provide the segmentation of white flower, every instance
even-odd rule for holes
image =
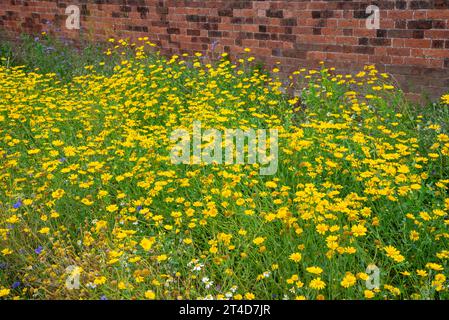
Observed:
[[[198,259],[194,259],[190,261],[187,265],[187,266],[191,266],[192,264],[196,264],[198,261]]]
[[[192,270],[193,271],[201,271],[201,270],[204,266],[204,264],[199,263],[201,264],[196,264]]]
[[[95,289],[97,286],[97,285],[91,282],[90,282],[85,285],[89,288]]]

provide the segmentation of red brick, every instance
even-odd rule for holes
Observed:
[[[88,1],[86,5],[88,15],[82,17],[82,27],[92,33],[92,39],[104,40],[112,36],[133,38],[147,36],[159,45],[162,53],[170,54],[178,52],[210,52],[212,39],[218,41],[214,52],[215,56],[226,49],[234,58],[242,53],[244,47],[249,47],[256,58],[272,66],[278,61],[282,62],[281,70],[287,72],[298,66],[317,67],[317,61],[324,60],[344,72],[353,72],[368,63],[375,64],[381,72],[390,72],[399,79],[405,91],[429,89],[431,93],[439,92],[447,82],[435,80],[430,89],[431,79],[449,78],[449,10],[440,8],[442,0],[428,2],[412,1],[404,8],[386,9],[393,8],[387,1],[381,1],[381,30],[370,30],[366,28],[366,20],[359,6],[362,1],[339,1],[331,0],[309,1],[274,0],[260,1],[232,1],[214,0],[201,1],[153,0],[129,1],[122,11],[124,1],[114,0],[103,4],[93,4]],[[80,31],[64,29],[64,25],[59,31],[54,21],[65,14],[63,7],[57,7],[61,2],[42,0],[29,0],[25,6],[22,1],[3,1],[0,10],[0,26],[12,35],[17,35],[21,32],[38,33],[44,30],[69,39],[79,40]],[[418,83],[414,90],[407,83],[408,78]],[[44,24],[45,18],[54,24]],[[81,0],[72,0],[76,4]]]

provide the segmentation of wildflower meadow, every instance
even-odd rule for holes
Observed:
[[[292,299],[448,299],[449,245],[449,93],[434,103],[419,105],[407,101],[393,79],[369,65],[354,75],[340,74],[331,66],[323,64],[317,69],[299,68],[288,76],[282,76],[279,68],[264,70],[247,50],[235,59],[217,52],[213,58],[201,54],[164,56],[144,37],[135,42],[111,39],[98,57],[78,67],[59,68],[57,64],[18,64],[3,50],[0,65],[0,298],[5,299],[187,299],[271,300]],[[256,133],[242,137],[239,143],[223,138],[225,130]],[[173,135],[181,129],[185,138]],[[178,148],[181,139],[187,149]]]

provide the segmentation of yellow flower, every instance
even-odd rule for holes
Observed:
[[[209,249],[210,253],[215,254],[218,252],[218,248],[215,246],[213,246]]]
[[[391,258],[395,261],[397,262],[401,262],[405,260],[405,258],[401,255],[399,250],[392,246],[388,246],[383,249],[386,251],[387,256]]]
[[[145,298],[149,299],[150,300],[154,300],[156,296],[154,292],[151,290],[149,290],[145,292]]]
[[[107,206],[106,209],[107,211],[112,213],[118,210],[118,206],[114,204]]]
[[[38,232],[42,234],[48,234],[50,230],[50,228],[46,227],[42,227],[44,228],[41,228]]]
[[[41,150],[39,149],[31,149],[26,152],[30,155],[36,154],[40,153]]]
[[[18,222],[19,222],[19,217],[18,219],[17,215],[13,215],[7,219],[6,218],[6,222],[10,224],[14,224]]]
[[[236,203],[238,206],[242,206],[245,202],[245,200],[241,198],[237,199]]]
[[[440,273],[441,274],[436,274],[435,277],[435,281],[443,283],[446,281],[446,277],[445,275]]]
[[[66,192],[62,189],[57,189],[56,191],[52,192],[52,197],[55,199],[59,199],[63,197],[65,193]]]
[[[356,284],[357,278],[352,273],[348,272],[340,283],[344,288],[348,288],[353,286]]]
[[[408,166],[401,164],[403,165],[399,165],[397,170],[399,174],[400,173],[406,174],[410,172],[409,168],[408,167]]]
[[[265,238],[263,237],[258,237],[254,239],[253,242],[255,245],[259,245],[262,244],[265,240]]]
[[[269,188],[273,188],[273,189],[277,187],[277,184],[273,181],[269,181],[265,183],[265,186]]]
[[[294,282],[299,280],[299,276],[296,274],[295,274],[290,277],[292,278],[287,279],[287,283],[289,284],[293,284]]]
[[[94,284],[97,285],[101,285],[106,283],[107,278],[103,276],[99,277],[98,277],[94,279]]]
[[[155,237],[150,237],[152,238],[145,238],[141,240],[140,244],[142,248],[146,251],[149,251],[152,247],[155,242]]]
[[[92,201],[87,198],[83,198],[81,201],[82,203],[88,206],[91,206],[93,203],[93,201]]]
[[[255,299],[255,295],[252,293],[248,293],[250,292],[246,293],[245,294],[245,299],[248,300],[253,300]]]
[[[410,233],[410,240],[415,241],[419,240],[419,233],[417,231],[413,230]]]
[[[427,268],[437,271],[443,271],[444,269],[442,265],[435,263],[428,263],[426,264],[426,268]]]
[[[356,225],[352,226],[351,230],[355,237],[363,236],[367,234],[366,233],[367,229],[361,224]]]
[[[418,273],[416,274],[422,277],[426,277],[428,275],[427,271],[420,269],[419,268],[416,272]]]
[[[296,253],[292,253],[289,257],[289,259],[297,263],[301,261],[302,257],[301,253],[295,252]]]
[[[13,252],[11,249],[7,248],[3,249],[1,252],[4,256],[12,254]]]
[[[310,273],[319,275],[319,273],[320,275],[323,271],[324,270],[319,267],[311,266],[313,267],[310,267],[306,268],[306,271]]]
[[[321,290],[325,288],[326,287],[326,283],[323,281],[322,281],[320,277],[314,279],[309,283],[309,287],[316,290]]]
[[[3,297],[9,295],[10,291],[10,289],[2,288],[4,289],[0,289],[0,297]]]
[[[76,154],[76,148],[71,146],[68,146],[63,148],[64,151],[64,155],[67,157],[75,156]]]
[[[100,220],[96,222],[95,226],[96,232],[100,232],[99,231],[106,228],[107,226],[107,221],[101,220]]]
[[[250,216],[254,215],[254,210],[244,210],[244,214]]]
[[[122,281],[120,281],[118,285],[118,289],[123,290],[125,290],[127,288],[126,284]]]
[[[369,290],[364,290],[364,297],[368,299],[370,299],[374,297],[375,295],[375,293],[373,291]]]
[[[64,145],[64,142],[60,140],[54,140],[53,142],[52,140],[52,145],[56,147],[60,147],[60,146]]]
[[[131,263],[134,263],[141,260],[141,257],[137,256],[136,257],[132,257],[127,260]]]
[[[384,288],[391,292],[393,294],[397,296],[400,295],[401,292],[400,289],[390,285],[384,285]]]
[[[358,278],[365,281],[368,279],[369,279],[369,275],[363,272],[359,272],[361,273],[357,273],[356,277],[357,275],[357,279]]]
[[[164,254],[157,256],[157,261],[160,262],[166,261],[168,258],[169,257],[165,254]]]
[[[318,224],[316,227],[317,232],[322,235],[324,235],[329,229],[328,225],[324,224]]]

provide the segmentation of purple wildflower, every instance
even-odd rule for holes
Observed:
[[[34,252],[39,255],[40,254],[42,253],[43,249],[43,247],[41,246],[37,246],[39,247],[35,249]]]
[[[218,44],[220,42],[218,40],[214,40],[211,46],[211,51],[213,52]]]
[[[22,201],[19,199],[13,206],[14,209],[17,209],[22,206]]]

